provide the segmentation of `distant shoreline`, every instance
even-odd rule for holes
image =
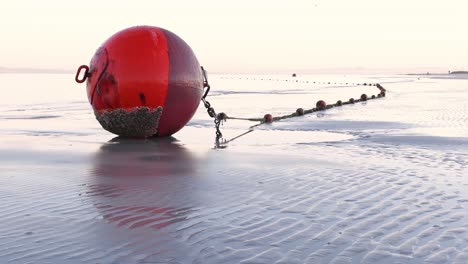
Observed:
[[[409,74],[404,74],[402,75],[410,76],[414,76],[420,78],[439,79],[463,80],[467,80],[468,78],[468,72],[466,71],[454,71],[456,72],[444,73],[429,73]]]
[[[443,76],[458,75],[467,75],[468,73],[468,71],[453,71],[455,72],[443,73],[433,73],[429,72],[425,73],[406,73],[402,75],[419,76],[434,76],[434,75],[438,76],[443,75]]]

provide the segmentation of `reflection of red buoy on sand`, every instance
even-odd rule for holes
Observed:
[[[132,137],[169,136],[181,129],[193,116],[200,102],[203,91],[203,75],[198,61],[190,47],[180,38],[170,31],[160,28],[148,26],[137,26],[120,31],[109,38],[96,52],[90,63],[90,67],[82,66],[78,69],[76,81],[81,83],[87,79],[87,94],[97,119],[104,129],[121,136]],[[79,74],[84,69],[84,76],[80,79]]]

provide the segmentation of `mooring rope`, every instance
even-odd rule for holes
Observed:
[[[219,113],[217,116],[218,119],[225,121],[229,119],[238,120],[253,121],[265,123],[270,123],[272,122],[304,115],[310,114],[315,112],[327,110],[336,107],[338,107],[349,104],[353,104],[359,102],[371,100],[382,97],[385,97],[386,90],[380,84],[376,83],[370,85],[375,86],[379,89],[380,93],[369,97],[365,94],[362,94],[359,99],[350,98],[349,100],[345,101],[339,100],[334,104],[327,104],[322,100],[317,101],[316,107],[310,109],[304,110],[303,108],[299,108],[293,113],[286,115],[274,117],[269,114],[265,114],[263,118],[245,118],[229,116],[224,113]]]
[[[286,115],[274,117],[270,114],[265,114],[263,118],[247,118],[231,117],[223,113],[219,113],[216,117],[216,119],[221,121],[217,123],[217,130],[219,130],[219,126],[224,122],[229,119],[237,120],[254,121],[259,122],[259,123],[249,127],[247,131],[228,140],[223,140],[220,138],[216,138],[216,148],[225,148],[227,144],[237,139],[254,131],[254,128],[259,126],[263,124],[270,123],[281,120],[302,116],[316,112],[328,110],[335,107],[340,107],[344,105],[353,104],[360,102],[367,101],[383,97],[385,97],[386,93],[386,89],[381,86],[381,85],[377,83],[372,85],[377,87],[381,91],[377,95],[373,95],[369,97],[365,94],[362,94],[359,99],[350,98],[349,100],[344,102],[339,100],[334,104],[327,104],[322,100],[317,101],[316,106],[317,107],[306,110],[302,108],[298,108],[294,113]]]
[[[206,99],[206,98],[210,89],[206,73],[202,66],[202,71],[204,79],[203,85],[206,90],[202,98],[204,104],[210,117],[214,118],[216,133],[216,148],[225,148],[228,143],[237,139],[254,131],[254,128],[264,124],[305,115],[317,112],[325,111],[336,107],[340,107],[344,105],[367,101],[387,96],[386,95],[387,90],[378,83],[373,84],[371,83],[339,83],[339,85],[366,86],[374,86],[379,89],[379,93],[376,95],[367,96],[367,94],[363,94],[357,99],[351,98],[346,101],[339,100],[333,104],[326,104],[326,102],[322,100],[317,101],[316,107],[309,109],[298,108],[295,112],[287,115],[277,116],[275,117],[270,114],[266,114],[262,117],[239,117],[229,116],[223,112],[217,114],[212,106]],[[249,127],[247,131],[228,140],[222,140],[222,134],[220,130],[220,126],[229,119],[234,120],[240,120],[258,122],[260,122]],[[312,83],[327,84],[338,84],[331,82],[314,82]]]

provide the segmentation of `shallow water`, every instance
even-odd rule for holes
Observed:
[[[366,94],[378,94],[376,87],[348,85],[354,83],[379,83],[389,90],[386,97],[257,127],[254,131],[229,143],[225,149],[214,148],[214,125],[202,105],[187,126],[171,138],[160,140],[122,140],[103,130],[95,119],[86,97],[85,87],[74,83],[72,75],[30,74],[0,74],[0,200],[1,220],[0,227],[0,263],[7,263],[91,263],[320,263],[468,263],[468,82],[466,78],[390,75],[305,75],[294,78],[284,75],[210,75],[212,90],[208,99],[217,111],[236,117],[262,117],[266,112],[275,116],[293,113],[298,107],[313,108],[317,99],[332,103]],[[229,120],[221,127],[226,140],[241,134],[256,122]]]

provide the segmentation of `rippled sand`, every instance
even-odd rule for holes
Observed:
[[[285,76],[251,76],[227,75],[211,77],[212,93],[209,100],[217,111],[240,117],[262,117],[266,112],[275,116],[291,113],[298,107],[312,108],[319,99],[331,102],[377,93],[375,87],[349,85],[349,83],[380,83],[390,91],[385,98],[360,103],[258,127],[254,131],[231,142],[223,149],[214,148],[214,128],[202,105],[189,125],[171,138],[152,140],[126,140],[117,138],[100,128],[86,100],[84,87],[72,84],[73,76],[4,74],[0,78],[0,89],[12,87],[0,100],[0,263],[468,263],[468,80],[464,78],[427,78],[423,76],[346,76],[330,75],[289,77]],[[255,123],[230,120],[221,127],[226,139],[233,138]]]

